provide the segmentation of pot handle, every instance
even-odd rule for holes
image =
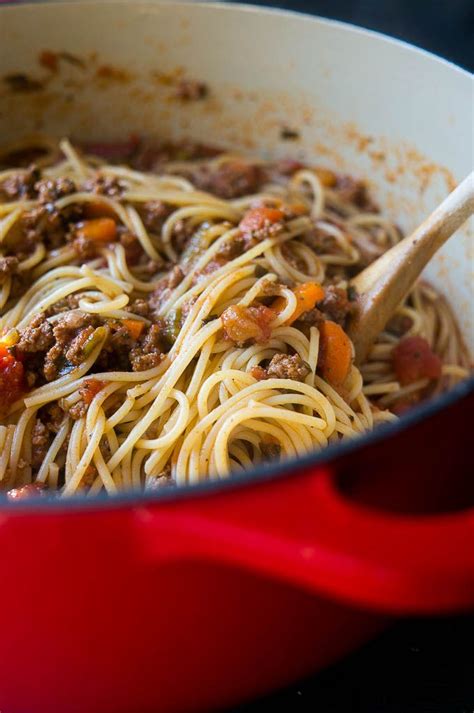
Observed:
[[[325,468],[294,477],[269,481],[261,485],[237,487],[230,491],[149,506],[135,511],[140,550],[148,562],[160,563],[171,560],[206,560],[244,568],[260,575],[273,577],[356,606],[395,614],[452,612],[474,608],[474,508],[449,514],[410,516],[382,512],[359,504],[348,498],[338,489],[334,474]]]

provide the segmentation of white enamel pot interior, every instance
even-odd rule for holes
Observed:
[[[258,154],[301,157],[367,178],[382,209],[406,230],[413,228],[451,188],[471,170],[473,155],[473,79],[468,73],[434,56],[389,38],[350,26],[288,12],[272,11],[248,6],[134,1],[6,6],[0,9],[0,76],[22,73],[46,83],[43,91],[14,93],[0,80],[0,135],[3,141],[37,132],[83,139],[121,139],[132,133],[162,137],[190,137]],[[472,224],[450,241],[427,268],[426,277],[447,295],[458,316],[467,342],[474,348],[472,276],[473,254]],[[208,100],[182,104],[173,98],[173,81],[178,75],[205,81],[210,89]],[[37,61],[42,50],[65,51],[82,60],[80,65],[61,60],[59,73],[53,75]],[[291,141],[280,139],[283,126],[298,131],[301,138]]]

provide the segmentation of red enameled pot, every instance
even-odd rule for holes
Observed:
[[[473,381],[364,437],[294,462],[270,466],[228,481],[154,494],[15,503],[0,500],[0,712],[10,713],[198,713],[228,706],[288,684],[333,662],[368,639],[399,615],[448,613],[474,609],[474,492],[472,435]],[[131,130],[172,136],[189,135],[285,156],[289,149],[278,134],[282,120],[301,131],[292,154],[325,156],[325,163],[371,177],[380,204],[411,228],[448,189],[451,173],[458,181],[468,170],[470,84],[464,72],[421,51],[368,32],[303,16],[236,6],[160,3],[82,3],[8,7],[0,9],[0,75],[21,71],[42,79],[37,59],[41,50],[67,51],[82,59],[84,67],[65,65],[41,93],[12,95],[0,88],[0,131],[7,140],[37,130],[90,138],[121,138]],[[467,234],[436,259],[429,277],[449,295],[468,337],[472,309]],[[215,101],[208,106],[171,107],[164,84],[152,84],[153,71],[168,72],[179,65],[194,77],[208,79]],[[97,62],[128,69],[127,82],[97,81]]]

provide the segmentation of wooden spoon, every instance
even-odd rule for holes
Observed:
[[[414,232],[382,255],[354,278],[351,282],[357,293],[358,308],[349,325],[348,333],[355,347],[355,360],[358,365],[364,361],[377,336],[381,332],[399,304],[403,301],[422,271],[434,254],[474,212],[474,171],[462,181],[456,188]]]

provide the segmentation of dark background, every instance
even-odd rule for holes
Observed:
[[[249,0],[250,4],[282,8],[314,14],[355,24],[399,38],[447,58],[469,70],[474,71],[474,0],[469,0]]]
[[[279,710],[290,713],[474,713],[474,617],[405,620],[397,624],[380,637],[335,666],[289,689],[240,708],[232,713],[273,713]],[[474,0],[328,0],[264,1],[252,0],[254,4],[290,9],[345,21],[397,37],[442,56],[473,72],[474,66]]]

